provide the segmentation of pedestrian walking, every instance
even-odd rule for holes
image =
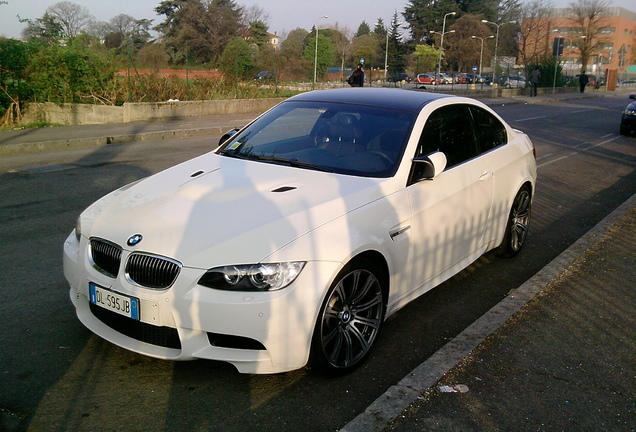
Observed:
[[[365,78],[366,78],[362,63],[359,63],[356,69],[347,80],[348,83],[353,87],[362,87],[364,86]]]
[[[532,97],[536,97],[537,95],[537,89],[539,81],[540,75],[540,68],[537,66],[532,72],[530,76],[530,85],[531,83],[530,96]]]
[[[584,69],[580,75],[579,74],[580,93],[584,93],[585,88],[589,82],[589,78]]]

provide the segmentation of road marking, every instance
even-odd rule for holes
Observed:
[[[548,116],[539,116],[537,117],[527,118],[513,121],[513,123],[528,121],[533,120],[545,118]]]
[[[608,143],[620,138],[620,136],[614,136],[612,138],[593,145],[591,143],[587,142],[576,145],[573,149],[584,147],[582,146],[589,145],[583,150],[585,150],[601,146]],[[567,158],[578,154],[581,152],[573,152],[568,155],[537,165],[537,168],[541,168],[550,164]],[[614,134],[608,134],[600,138],[605,138]],[[544,158],[553,155],[551,154],[547,154]]]

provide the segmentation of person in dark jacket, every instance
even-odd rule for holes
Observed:
[[[537,96],[537,87],[539,82],[540,76],[540,68],[536,67],[532,72],[529,80],[531,85],[530,96],[533,97]]]
[[[349,84],[353,87],[362,87],[364,86],[365,78],[365,73],[363,68],[363,64],[359,63],[356,69],[349,78],[348,80]]]
[[[579,77],[580,91],[580,93],[584,93],[585,88],[589,82],[589,78],[587,74],[586,75],[585,70],[583,70]]]

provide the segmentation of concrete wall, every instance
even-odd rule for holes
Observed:
[[[123,107],[124,111],[124,122],[131,122],[152,119],[213,115],[230,114],[260,114],[278,103],[283,101],[285,98],[268,98],[266,99],[237,99],[231,100],[177,101],[150,103],[125,103]]]
[[[151,103],[126,103],[122,106],[91,105],[83,104],[64,104],[60,106],[53,103],[30,103],[22,113],[22,124],[44,122],[68,125],[123,123],[154,119],[225,114],[260,114],[285,99],[283,98],[265,98],[263,99],[209,100],[201,101],[178,101]]]

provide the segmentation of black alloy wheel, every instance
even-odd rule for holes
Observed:
[[[380,280],[372,270],[372,262],[365,260],[359,260],[346,266],[340,273],[331,287],[319,314],[312,342],[311,365],[317,369],[333,374],[342,374],[347,373],[358,367],[368,355],[376,342],[384,319],[385,309],[385,299]]]
[[[514,257],[519,253],[526,241],[529,227],[531,212],[531,193],[529,185],[524,185],[517,194],[513,202],[511,210],[508,217],[504,239],[499,247],[494,251],[498,256],[507,257]]]

